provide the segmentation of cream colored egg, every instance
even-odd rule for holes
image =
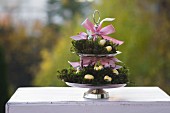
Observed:
[[[80,67],[77,67],[77,69],[76,73],[79,73],[80,71]]]
[[[100,70],[104,69],[103,68],[103,66],[101,65],[97,68]]]
[[[94,69],[94,70],[98,71],[99,69],[99,68],[95,66]]]
[[[97,70],[102,70],[103,68],[103,66],[101,64],[100,66],[96,66],[95,65],[94,70],[99,71]]]
[[[112,48],[111,46],[106,46],[107,51],[109,52],[113,49]]]
[[[99,41],[99,44],[103,46],[105,45],[106,41],[107,40],[103,39]]]
[[[89,74],[86,74],[84,77],[85,79],[92,80],[94,79],[94,76]]]
[[[112,78],[107,75],[104,77],[104,80],[109,82],[112,81]]]
[[[77,74],[80,73],[80,70],[77,70],[76,72]]]
[[[113,74],[114,72],[117,76],[119,73],[116,69],[113,69]]]

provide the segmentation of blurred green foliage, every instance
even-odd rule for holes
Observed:
[[[9,99],[8,95],[9,97],[8,93],[8,89],[7,78],[7,71],[5,59],[4,52],[4,50],[0,44],[0,78],[1,76],[0,83],[0,92],[1,90],[0,95],[0,113],[4,113],[5,111],[5,102],[6,104],[8,97]]]
[[[67,86],[60,80],[59,80],[56,74],[58,70],[69,67],[68,61],[78,61],[79,57],[70,52],[71,44],[71,40],[70,36],[76,35],[78,32],[87,31],[80,25],[85,19],[84,15],[88,15],[87,17],[92,21],[93,10],[98,9],[101,15],[101,19],[108,17],[112,17],[117,18],[112,22],[104,22],[103,26],[111,24],[116,28],[116,32],[110,36],[123,41],[125,43],[118,48],[123,53],[117,56],[117,57],[129,67],[130,71],[130,81],[132,86],[158,86],[160,87],[170,94],[170,48],[169,50],[170,38],[170,1],[166,0],[141,0],[143,1],[135,0],[96,0],[92,2],[91,7],[88,7],[89,4],[76,3],[76,0],[62,0],[59,12],[55,12],[55,10],[48,10],[47,13],[49,21],[47,25],[42,25],[40,21],[35,21],[34,25],[31,29],[31,35],[28,35],[26,27],[21,23],[16,26],[12,25],[10,16],[1,21],[0,22],[0,44],[5,51],[4,55],[5,59],[1,60],[6,62],[7,76],[9,84],[9,88],[4,82],[2,86],[15,90],[17,87],[24,86]],[[62,27],[51,22],[51,20],[56,14],[61,16],[65,19]],[[49,0],[49,5],[58,4],[59,1],[55,0]],[[67,18],[68,15],[64,15],[64,12],[69,10],[72,17]],[[3,71],[5,66],[2,66],[1,71]],[[71,2],[75,2],[74,6]],[[14,93],[11,90],[10,93]]]
[[[71,40],[72,39],[68,38],[71,34],[72,35],[76,34],[76,25],[78,30],[78,25],[76,24],[79,24],[78,19],[77,22],[73,22],[69,23],[62,28],[61,33],[62,34],[59,43],[58,41],[51,52],[45,49],[41,51],[41,55],[43,59],[43,63],[42,61],[40,65],[40,70],[37,74],[34,81],[34,85],[43,86],[65,86],[65,85],[61,80],[60,81],[56,75],[57,74],[57,70],[60,70],[64,68],[69,66],[68,61],[78,60],[78,57],[74,54],[70,52],[71,44]],[[74,29],[72,29],[72,26],[74,26]]]
[[[4,49],[5,53],[4,53],[6,65],[7,65],[7,72],[6,77],[7,75],[9,85],[8,89],[10,94],[12,94],[18,87],[27,86],[32,86],[32,81],[39,70],[40,65],[39,67],[39,65],[44,57],[47,57],[46,50],[49,54],[55,46],[59,43],[61,46],[59,39],[63,37],[63,32],[62,28],[66,27],[61,25],[66,23],[73,18],[78,13],[82,15],[83,15],[84,8],[87,8],[88,3],[85,4],[81,3],[76,3],[76,0],[71,0],[73,1],[67,0],[60,1],[56,0],[47,0],[49,1],[47,5],[48,10],[43,12],[47,13],[47,18],[49,21],[45,24],[40,21],[42,20],[35,20],[28,23],[21,20],[21,22],[17,21],[16,23],[14,22],[15,18],[14,19],[15,15],[14,13],[18,13],[23,8],[17,7],[23,3],[19,3],[21,2],[16,3],[16,7],[17,11],[16,12],[10,9],[12,7],[3,7],[2,13],[4,10],[4,13],[0,14],[1,18],[0,19],[0,44]],[[63,18],[65,20],[60,23],[62,24],[57,24],[53,23],[52,18],[53,17],[57,15],[57,14]],[[65,17],[69,12],[72,17],[68,18]],[[55,13],[55,5],[57,5],[59,9]],[[7,3],[11,4],[7,1],[3,4]],[[75,3],[77,4],[72,5],[70,4]],[[67,12],[65,15],[65,10]],[[59,35],[62,34],[61,36]],[[42,56],[40,55],[43,54]]]
[[[32,28],[33,32],[33,35],[29,36],[24,25],[20,24],[18,26],[14,27],[10,23],[10,19],[6,18],[4,23],[6,22],[6,24],[2,24],[0,26],[0,43],[4,49],[5,53],[5,60],[7,67],[7,76],[9,85],[10,93],[13,93],[13,89],[14,90],[19,87],[24,86],[32,86],[31,82],[34,77],[34,75],[40,67],[38,67],[40,62],[41,62],[40,51],[45,48],[48,50],[52,50],[51,49],[56,41],[57,40],[56,36],[60,35],[59,33],[54,30],[53,26],[48,26],[44,27],[37,21]]]
[[[139,86],[158,86],[170,93],[170,87],[169,89],[170,81],[170,51],[169,47],[170,39],[169,40],[170,33],[168,32],[170,29],[170,21],[168,12],[170,4],[168,1],[164,0],[147,1],[147,0],[142,1],[136,0],[112,0],[106,1],[102,0],[99,4],[94,4],[93,8],[99,10],[101,14],[101,18],[110,17],[114,17],[117,19],[111,24],[116,28],[116,32],[111,36],[117,39],[122,40],[126,42],[118,49],[124,53],[118,55],[119,59],[123,61],[130,69],[130,78],[132,85]],[[80,24],[84,20],[77,15],[73,18],[71,22],[67,23],[61,30],[60,40],[55,46],[51,52],[46,50],[42,50],[41,54],[43,58],[43,62],[41,62],[40,66],[40,70],[37,74],[34,81],[34,85],[38,85],[42,86],[46,85],[48,86],[52,85],[57,86],[62,86],[65,84],[58,80],[56,76],[56,71],[69,66],[68,61],[76,61],[79,59],[75,55],[70,52],[71,42],[70,36],[74,35],[78,32],[85,31]],[[105,22],[105,25],[111,23]],[[92,20],[92,16],[88,17]],[[93,12],[91,10],[91,15]]]

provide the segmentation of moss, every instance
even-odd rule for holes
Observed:
[[[73,40],[72,43],[71,51],[76,53],[89,54],[111,54],[116,53],[117,49],[117,46],[119,45],[114,44],[111,42],[107,40],[105,44],[104,46],[103,44],[103,46],[99,44],[99,42],[101,39],[102,38],[97,38],[95,41],[91,39],[89,40]],[[105,49],[106,46],[111,46],[112,48],[112,50],[111,51],[107,51],[106,47]]]
[[[58,74],[59,78],[66,82],[76,83],[83,84],[102,85],[105,84],[121,84],[128,83],[128,69],[124,66],[120,69],[118,69],[119,74],[117,76],[114,72],[113,74],[113,69],[111,67],[107,67],[102,69],[98,71],[94,70],[94,65],[90,65],[86,67],[85,67],[81,70],[80,70],[79,74],[78,72],[77,74],[75,69],[71,67],[68,69],[64,69],[60,71],[58,71]],[[94,79],[92,80],[83,79],[86,74],[90,74],[94,76]],[[110,76],[112,79],[111,83],[104,80],[104,76],[106,76],[106,75]]]

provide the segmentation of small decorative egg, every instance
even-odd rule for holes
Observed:
[[[107,40],[103,39],[99,41],[99,44],[103,46],[105,45],[106,41]]]
[[[98,71],[99,69],[99,68],[95,66],[94,69],[94,70]]]
[[[81,71],[79,70],[77,70],[76,73],[77,74]]]
[[[96,66],[95,65],[94,70],[99,71],[97,70],[102,70],[103,68],[103,66],[101,64],[100,66]]]
[[[113,69],[113,74],[114,72],[117,76],[119,73],[116,69]]]
[[[100,71],[101,70],[103,69],[103,65],[101,65],[98,67]]]
[[[89,74],[86,74],[84,77],[85,79],[92,80],[94,79],[94,76]]]
[[[111,46],[106,46],[107,51],[109,52],[113,49],[112,48]]]
[[[80,67],[77,67],[77,69],[76,73],[79,73],[80,71]]]
[[[112,78],[107,75],[104,77],[104,80],[109,82],[112,81]]]

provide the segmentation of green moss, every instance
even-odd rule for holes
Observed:
[[[118,69],[119,74],[117,76],[114,72],[113,74],[113,69],[111,67],[107,67],[102,69],[98,71],[94,70],[94,65],[90,65],[86,67],[85,67],[81,70],[80,70],[79,74],[78,72],[77,74],[75,69],[71,67],[68,69],[64,69],[60,71],[58,71],[58,74],[59,78],[66,82],[76,83],[85,84],[99,85],[110,84],[121,84],[128,83],[128,69],[124,66],[120,69]],[[94,79],[92,80],[83,79],[86,74],[90,74],[94,76]],[[112,81],[110,82],[105,81],[104,78],[106,75],[110,76],[112,79]]]
[[[99,44],[99,42],[101,39],[102,38],[97,38],[95,41],[91,39],[92,40],[73,40],[72,43],[71,51],[76,53],[89,54],[111,54],[116,53],[117,49],[117,46],[119,45],[114,44],[111,42],[107,40],[105,44],[104,46],[103,44],[103,46]],[[111,51],[107,51],[106,47],[105,49],[106,46],[111,46],[112,48],[112,50]]]

